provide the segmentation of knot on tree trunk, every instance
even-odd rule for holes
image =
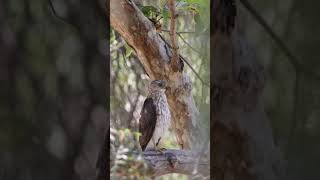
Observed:
[[[184,67],[184,63],[183,62],[180,58],[176,60],[175,61],[172,57],[171,63],[171,67],[174,72],[182,72]]]

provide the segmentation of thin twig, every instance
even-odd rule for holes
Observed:
[[[162,6],[165,7],[167,5],[168,1],[169,0],[166,0],[165,4]]]
[[[296,70],[300,70],[306,74],[310,75],[311,76],[320,81],[320,76],[312,71],[310,71],[304,66],[300,63],[297,57],[293,55],[293,54],[286,45],[272,29],[266,22],[253,6],[246,0],[240,0],[240,1],[243,5],[251,14],[258,22],[263,27],[276,43],[279,47],[285,54],[289,59],[291,63],[292,63]]]
[[[201,55],[201,52],[191,46],[183,37],[180,33],[177,33],[177,34],[186,45],[188,46],[194,51]]]
[[[53,4],[51,0],[48,0],[50,8],[51,8],[52,12],[56,18],[67,24],[69,24],[69,22],[67,21],[59,15],[58,14],[55,9]]]
[[[190,68],[194,73],[196,76],[202,83],[203,84],[209,87],[210,87],[209,83],[205,82],[196,71],[191,65],[184,57],[180,55],[180,57]]]
[[[181,55],[178,56],[190,67],[190,68],[196,76],[202,83],[203,84],[207,86],[210,86],[208,82],[207,84],[200,76],[189,62]],[[165,37],[162,37],[159,33],[160,38],[170,47],[168,48],[172,48],[170,44],[163,38]]]
[[[48,0],[49,4],[49,6],[52,12],[54,17],[58,19],[62,22],[72,27],[74,31],[78,31],[78,27],[74,24],[70,22],[64,18],[59,15],[58,14],[55,9],[53,4],[51,0]]]
[[[199,51],[191,46],[183,37],[181,34],[184,33],[195,33],[193,32],[176,32],[177,35],[181,38],[184,43],[188,45],[191,49],[199,54],[201,54],[200,51]],[[171,31],[165,30],[161,30],[165,32],[169,32]]]
[[[123,40],[119,33],[115,32],[116,39],[118,42],[119,43],[123,43],[123,46],[120,46],[118,49],[118,50],[121,54],[123,58],[124,62],[124,65],[127,70],[128,68],[128,67],[126,55],[125,53],[126,49],[124,46],[126,42]]]
[[[177,31],[176,33],[183,34],[194,33],[196,32],[190,31]],[[170,32],[170,31],[165,29],[161,29],[161,31],[166,32]]]
[[[110,48],[110,52],[112,52],[117,51],[117,50],[125,45],[125,42],[121,41],[123,42],[119,42],[112,44],[111,44]]]

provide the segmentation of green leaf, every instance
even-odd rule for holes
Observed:
[[[161,13],[163,18],[163,23],[166,24],[168,22],[169,18],[170,15],[168,10],[166,8],[162,8],[164,9],[161,9]]]
[[[126,52],[125,56],[126,58],[131,57],[129,56],[133,53],[133,49],[127,44],[125,44]]]
[[[150,17],[157,14],[158,13],[158,9],[156,7],[152,6],[141,6],[140,10],[142,11],[145,16]]]

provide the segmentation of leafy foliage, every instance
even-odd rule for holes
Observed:
[[[147,171],[147,165],[143,159],[140,146],[138,140],[139,133],[135,132],[132,132],[128,129],[118,130],[111,128],[110,139],[111,144],[110,145],[111,149],[110,158],[113,165],[111,168],[111,178],[118,179],[128,178],[129,179],[142,179]]]
[[[140,9],[144,14],[147,18],[148,17],[154,16],[158,14],[159,14],[159,9],[156,8],[156,7],[148,5],[149,6],[141,6]]]

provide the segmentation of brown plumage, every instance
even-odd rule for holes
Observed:
[[[141,147],[143,151],[149,148],[153,148],[156,149],[162,138],[168,130],[170,123],[171,117],[169,107],[165,93],[165,89],[166,85],[165,81],[161,80],[152,81],[149,87],[149,92],[148,96],[145,101],[142,109],[140,114],[141,116],[139,122],[139,131],[141,134],[139,141]]]
[[[154,121],[152,120],[157,118],[156,112],[156,108],[153,102],[152,98],[147,98],[144,103],[141,113],[141,117],[139,122],[139,130],[142,135],[139,140],[142,150],[144,151],[146,147],[152,136],[155,129],[156,121]]]

